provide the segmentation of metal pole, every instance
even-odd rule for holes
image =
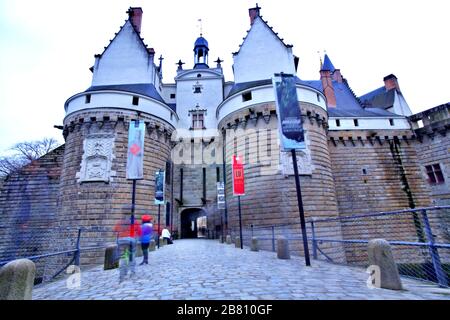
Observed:
[[[272,231],[272,249],[274,253],[275,251],[275,227],[273,226],[271,227]]]
[[[238,201],[239,217],[239,225],[240,241],[240,245],[241,249],[243,249],[243,245],[242,230],[242,224],[241,207],[241,196],[238,196]]]
[[[302,199],[300,182],[297,162],[296,151],[297,150],[293,149],[291,151],[292,155],[294,170],[296,187],[300,218],[302,234],[303,241],[303,245],[305,256],[305,262],[306,266],[311,266],[309,252],[307,236],[306,231],[306,227],[304,213],[303,203]]]
[[[438,283],[439,283],[440,287],[447,287],[448,283],[447,277],[443,270],[438,251],[435,245],[434,238],[426,211],[427,210],[421,210],[422,215],[425,229],[425,233],[429,244],[429,249],[432,260],[433,265]]]
[[[136,180],[133,180],[132,193],[132,200],[131,209],[130,228],[130,237],[133,238],[134,238],[134,231],[135,215],[134,217],[135,211],[135,205],[136,187]]]
[[[173,217],[174,199],[174,166],[172,162],[169,163],[171,163],[170,167],[171,181],[171,197],[170,216],[170,230],[171,236],[173,233]]]
[[[311,221],[312,238],[313,252],[313,259],[317,260],[318,255],[317,254],[317,244],[315,232],[315,228],[314,221]]]
[[[81,228],[79,228],[78,233],[76,246],[76,250],[77,250],[75,254],[75,264],[76,266],[80,266],[80,244],[81,232]]]
[[[226,188],[227,184],[226,173],[226,154],[225,150],[226,136],[226,132],[224,129],[222,137],[222,145],[223,143],[222,150],[222,154],[223,160],[222,158],[223,166],[222,164],[223,170],[223,177],[225,196],[225,202],[224,217],[225,229],[226,234],[228,234],[228,210],[227,203]]]
[[[160,247],[160,233],[159,235],[160,231],[160,210],[161,206],[162,205],[158,204],[158,227],[157,236],[158,234],[157,244],[158,250]]]

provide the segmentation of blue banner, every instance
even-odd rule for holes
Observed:
[[[305,149],[305,139],[300,109],[297,94],[295,77],[293,75],[283,74],[276,74],[273,81],[275,92],[278,122],[280,135],[281,147],[282,151],[289,151],[293,149],[298,150]]]

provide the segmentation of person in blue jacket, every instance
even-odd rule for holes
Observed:
[[[143,254],[143,260],[141,264],[139,265],[148,264],[148,251],[150,242],[152,238],[153,228],[153,226],[151,222],[152,218],[152,217],[148,215],[144,215],[143,217],[142,215],[142,222],[140,238],[141,246]]]

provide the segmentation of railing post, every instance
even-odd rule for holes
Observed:
[[[272,231],[272,249],[274,253],[275,251],[275,226],[273,226],[271,227]]]
[[[441,287],[448,287],[448,281],[446,275],[443,270],[438,251],[435,245],[434,239],[429,221],[426,210],[421,211],[424,224],[425,232],[429,245],[429,249],[432,260],[433,265],[436,276],[438,282]]]
[[[75,259],[75,264],[76,266],[80,266],[80,244],[81,232],[81,228],[79,228],[78,233],[77,241],[76,246]]]
[[[252,223],[251,225],[251,238],[255,237],[254,236],[254,231],[253,227],[254,227]]]
[[[317,244],[315,232],[315,228],[314,221],[311,221],[312,239],[313,259],[317,260],[318,257],[317,252]]]

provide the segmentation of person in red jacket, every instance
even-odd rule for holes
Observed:
[[[141,235],[141,226],[137,223],[135,221],[133,228],[130,227],[130,219],[126,217],[125,217],[115,225],[114,230],[114,231],[117,235],[118,238],[124,238],[128,237],[135,238],[136,236],[140,237]]]

